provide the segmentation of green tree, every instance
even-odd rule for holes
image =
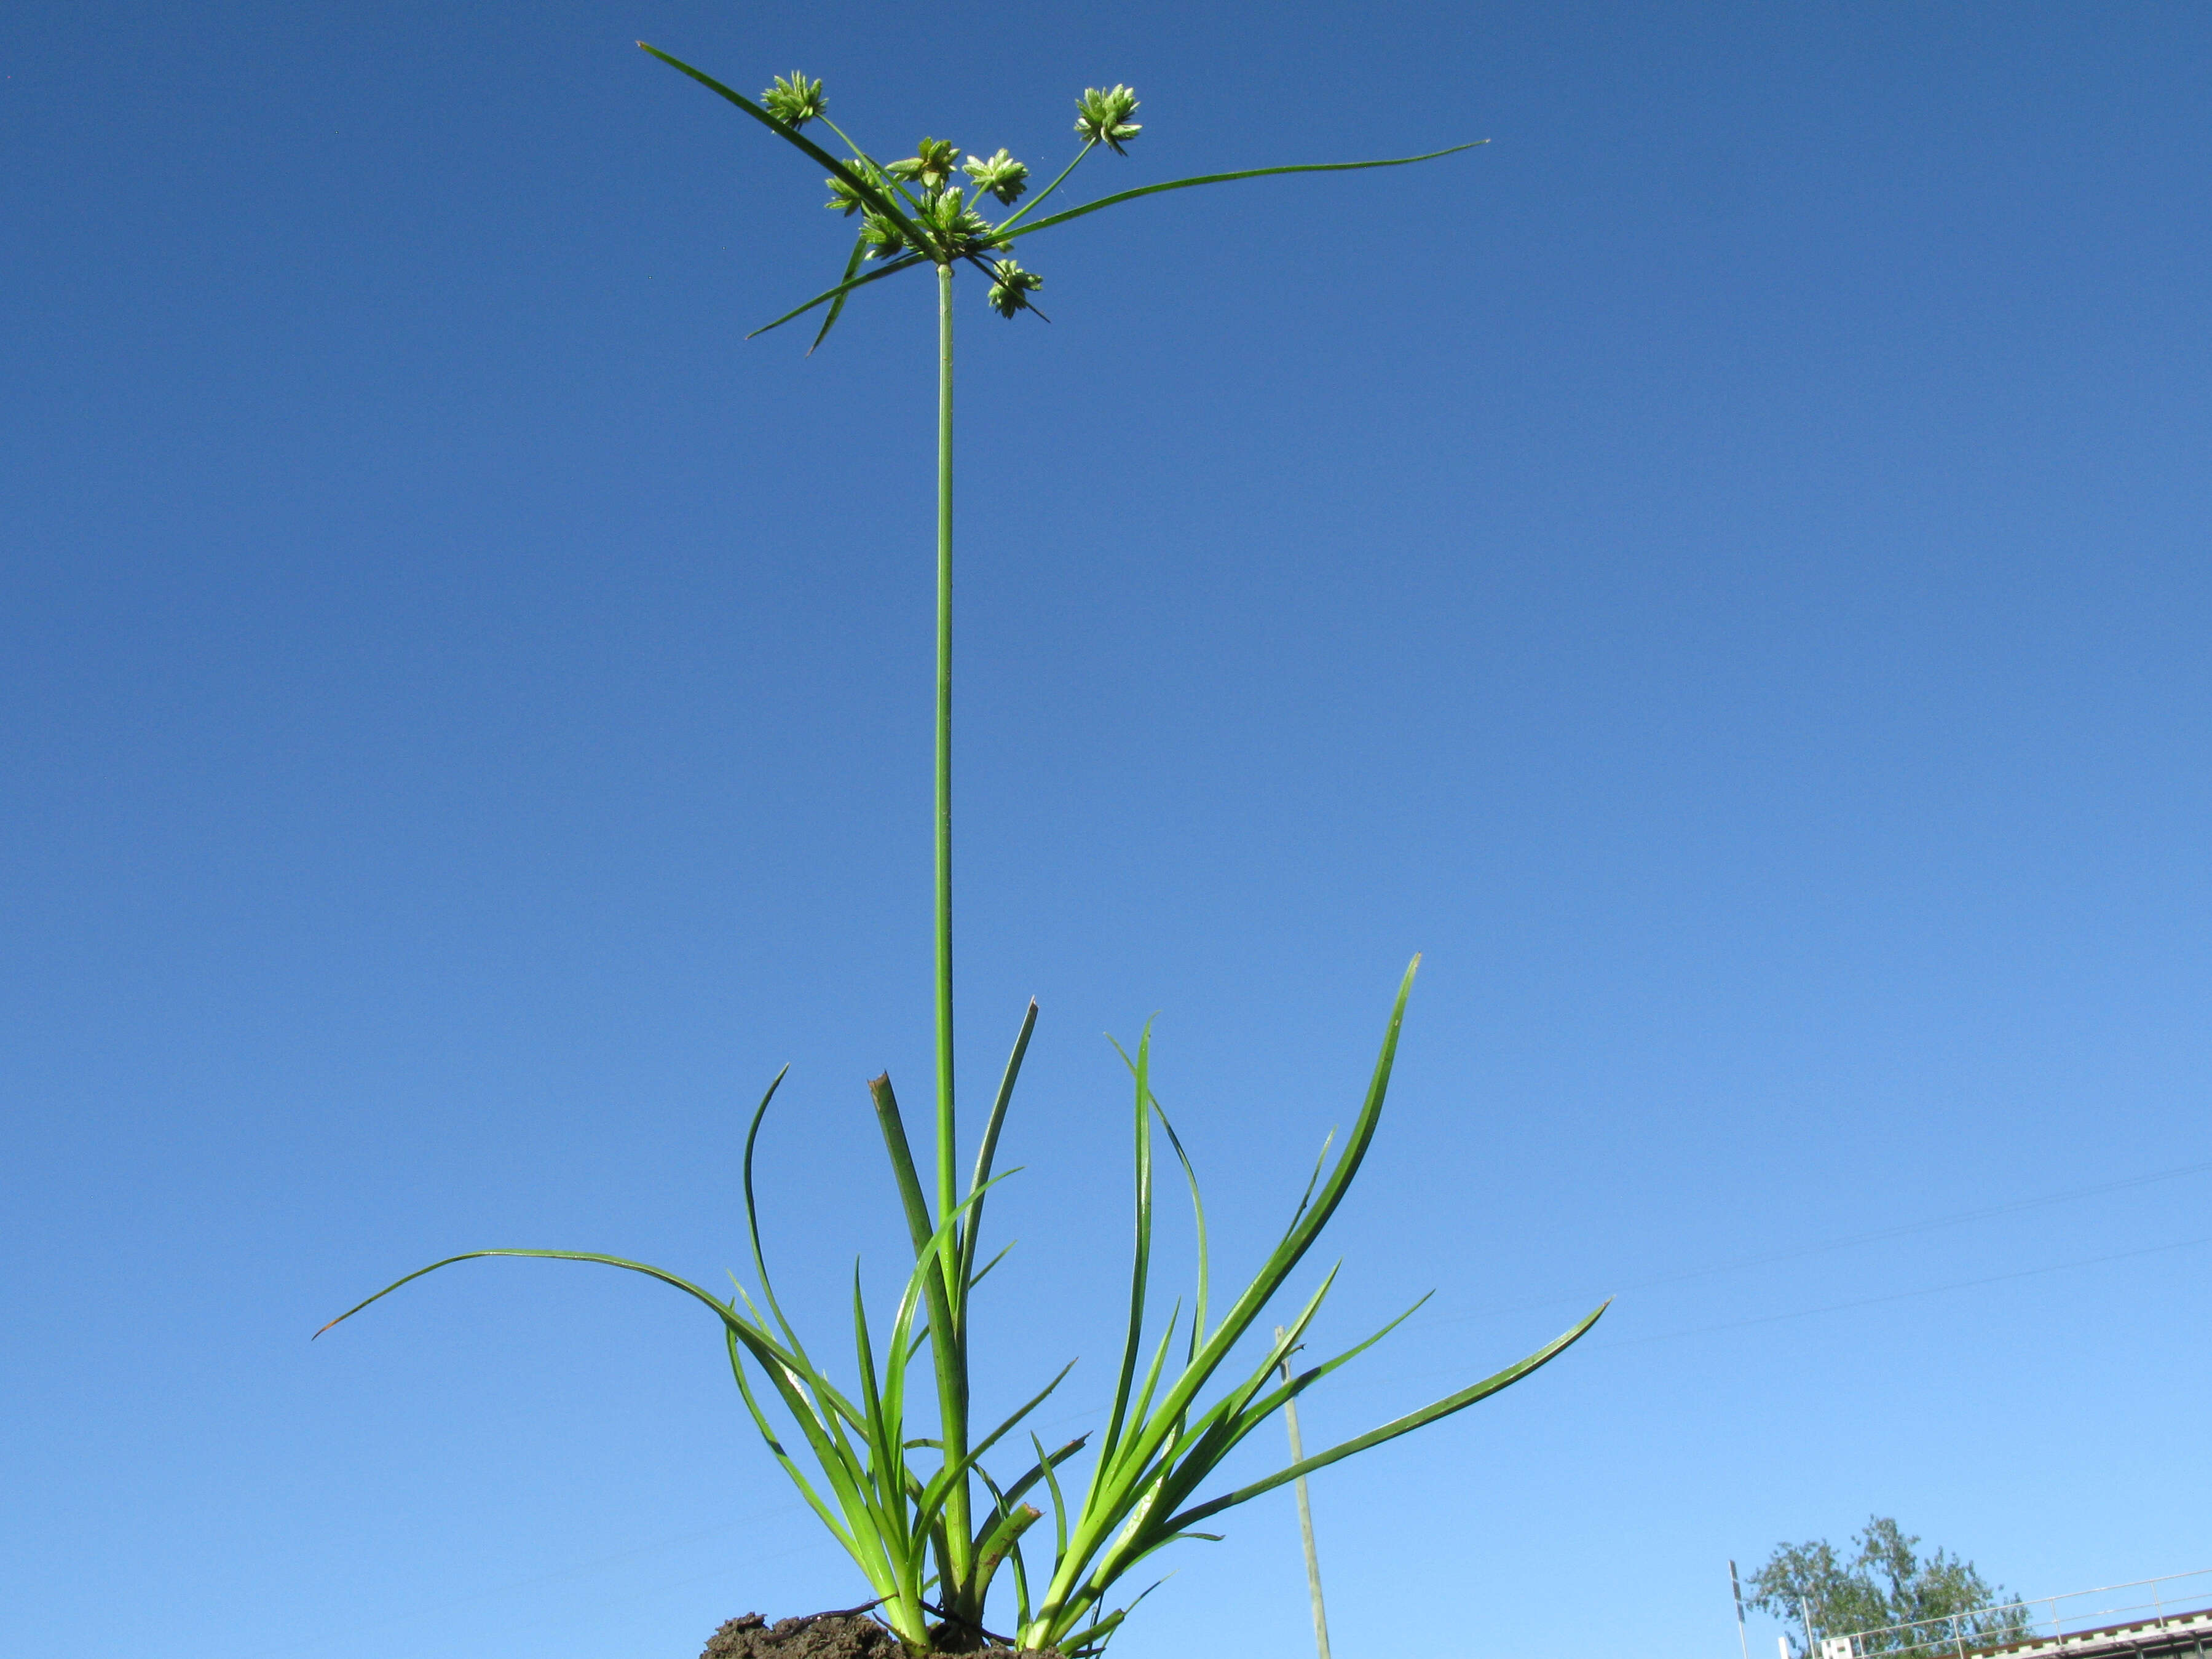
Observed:
[[[1813,1641],[1847,1635],[1862,1637],[1854,1647],[1859,1655],[1897,1652],[1959,1638],[1982,1644],[2017,1634],[2028,1626],[2028,1615],[2009,1593],[1985,1580],[1972,1563],[1939,1548],[1924,1558],[1917,1553],[1920,1538],[1905,1534],[1893,1518],[1875,1516],[1850,1540],[1856,1552],[1847,1556],[1825,1540],[1779,1547],[1751,1577],[1747,1604],[1788,1626],[1792,1652],[1804,1659],[1808,1630]]]

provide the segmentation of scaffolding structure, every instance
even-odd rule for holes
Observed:
[[[1823,1639],[1819,1659],[2212,1659],[2212,1568],[2010,1603]]]

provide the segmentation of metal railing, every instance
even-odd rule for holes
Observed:
[[[2039,1646],[2060,1648],[2096,1633],[2137,1627],[2212,1626],[2212,1568],[1996,1605],[1939,1618],[1861,1632],[1821,1642],[1820,1659],[1958,1659],[2014,1652]],[[2092,1601],[2124,1595],[2126,1601]]]

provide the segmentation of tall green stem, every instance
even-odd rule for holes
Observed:
[[[954,1156],[955,1103],[952,994],[951,785],[952,603],[953,356],[952,269],[949,264],[939,265],[939,460],[938,464],[936,702],[934,802],[934,892],[938,1217],[951,1215],[957,1202]]]
[[[952,1214],[957,1204],[952,991],[951,792],[952,598],[953,354],[952,270],[949,263],[939,264],[939,403],[937,659],[934,800],[934,902],[937,1093],[936,1163],[939,1220]],[[949,1233],[939,1248],[939,1262],[950,1318],[947,1328],[931,1332],[941,1425],[943,1456],[949,1466],[964,1458],[968,1449],[968,1376],[962,1326],[961,1243],[957,1233]],[[940,1605],[957,1616],[980,1618],[981,1607],[969,1608],[973,1569],[969,1481],[964,1474],[956,1482],[945,1504],[944,1532],[948,1558],[941,1565]]]

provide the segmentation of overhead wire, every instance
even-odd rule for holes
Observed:
[[[1814,1307],[1764,1315],[1715,1324],[1628,1338],[1593,1345],[1599,1350],[1627,1346],[1733,1330],[1825,1314],[1846,1311],[1966,1289],[1978,1288],[2081,1267],[2097,1266],[2212,1243],[2211,1235],[1979,1278]]]
[[[1619,1295],[1810,1256],[2135,1189],[2156,1183],[2212,1172],[2211,1160],[1910,1222],[1714,1263],[1672,1271],[1615,1285],[1601,1294]],[[1533,1299],[1423,1318],[1418,1324],[1442,1325],[1544,1308],[1589,1298],[1564,1292]]]

